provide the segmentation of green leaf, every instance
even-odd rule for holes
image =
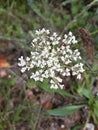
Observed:
[[[50,115],[59,116],[65,116],[70,115],[79,109],[85,106],[83,105],[71,105],[73,106],[69,106],[55,109],[51,110],[48,110],[48,112]]]
[[[27,107],[25,106],[18,106],[20,107],[16,108],[15,114],[13,115],[13,119],[14,121],[18,121],[22,119],[22,118],[21,114],[24,109],[25,111]],[[24,118],[23,117],[23,119],[24,119]]]
[[[65,97],[68,96],[66,97],[71,97],[75,98],[77,97],[67,92],[64,91],[66,90],[56,89],[58,90],[54,90],[54,92],[58,93],[63,96]]]
[[[46,79],[42,82],[38,82],[38,84],[37,85],[45,91],[49,93],[58,93],[63,96],[66,97],[64,96],[71,97],[75,98],[75,96],[73,96],[73,95],[69,93],[64,91],[65,90],[57,89],[51,89],[50,86],[49,79]]]
[[[92,98],[93,100],[93,97],[91,91],[92,90],[87,89],[83,89],[83,95],[87,98],[91,100]]]
[[[0,130],[4,130],[4,127],[1,123],[0,126]]]
[[[44,79],[44,81],[42,82],[37,82],[37,85],[45,91],[51,93],[52,89],[50,91],[49,79]]]
[[[66,4],[72,3],[78,0],[65,0],[64,3],[63,1],[61,5],[64,6],[68,5]]]
[[[78,7],[77,9],[73,4],[72,8],[72,12],[73,14],[77,14],[78,11]]]
[[[36,87],[36,83],[34,79],[30,79],[26,82],[26,86],[28,86],[30,88],[34,87],[35,85]]]
[[[98,117],[98,101],[95,101],[94,108],[94,112],[97,117]]]
[[[79,124],[74,126],[70,129],[73,130],[80,130],[78,129],[83,128],[83,125]]]

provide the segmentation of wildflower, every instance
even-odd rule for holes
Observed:
[[[30,78],[32,78],[36,81],[41,81],[42,83],[44,79],[48,78],[50,81],[50,88],[58,89],[59,88],[63,89],[62,79],[55,73],[58,72],[64,76],[70,76],[72,72],[72,75],[77,77],[77,79],[81,79],[82,76],[81,75],[84,71],[83,65],[81,62],[82,57],[81,59],[80,53],[78,49],[73,49],[73,45],[77,43],[77,41],[73,35],[72,32],[69,32],[69,35],[65,34],[63,38],[60,36],[55,32],[51,33],[50,31],[43,28],[43,29],[36,30],[35,33],[34,37],[31,43],[32,47],[31,55],[30,57],[26,57],[26,59],[24,59],[22,55],[21,58],[20,56],[18,65],[21,67],[21,72],[24,73],[25,71],[32,70],[32,72]]]
[[[25,60],[24,60],[22,55],[19,59],[20,63],[17,64],[20,66],[25,66],[26,64]]]

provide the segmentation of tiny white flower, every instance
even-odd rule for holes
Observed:
[[[49,45],[50,45],[50,42],[48,41],[47,40],[46,44]],[[49,47],[50,47],[51,46],[49,46]]]
[[[54,71],[53,73],[52,71],[50,74],[50,77],[54,77],[55,75]]]
[[[60,57],[62,61],[65,61],[65,58],[62,56]]]
[[[68,72],[67,71],[66,76],[70,76],[70,72]]]
[[[65,61],[65,63],[67,66],[70,62],[71,64],[71,60],[67,59],[69,60]]]
[[[66,51],[71,54],[72,54],[72,50],[67,48],[67,50]]]
[[[72,32],[69,32],[69,35],[72,36]]]
[[[34,77],[35,82],[36,81],[40,81],[40,78],[38,77]]]
[[[51,84],[51,87],[49,88],[54,89],[58,89],[58,85],[54,84]]]
[[[76,44],[78,41],[74,39],[72,41],[73,44]]]
[[[77,61],[77,57],[74,56],[73,59],[75,61]]]
[[[38,41],[37,40],[36,38],[34,39],[33,39],[32,43],[33,41],[33,43]]]
[[[62,79],[58,77],[55,78],[59,81],[57,82],[62,82]]]
[[[50,41],[51,39],[53,42],[54,38],[55,37],[50,37]]]
[[[58,42],[60,39],[61,41],[61,37],[57,37]]]
[[[26,57],[26,61],[30,61],[30,58],[28,57]]]
[[[57,33],[55,31],[53,34],[54,37],[57,37]]]
[[[81,56],[77,57],[81,60],[82,59]]]
[[[78,74],[77,77],[77,79],[81,79],[81,74]]]
[[[52,84],[55,82],[51,79],[50,82]]]
[[[62,48],[60,49],[65,50],[65,47],[63,46],[60,47]]]
[[[60,48],[57,48],[58,53],[60,50]]]
[[[41,31],[41,33],[44,33],[45,31],[44,27]]]
[[[75,75],[77,75],[77,72],[73,71],[72,72],[73,77]]]
[[[22,74],[23,73],[25,72],[27,68],[25,67],[24,66],[21,70]]]
[[[43,82],[43,78],[40,78],[40,81]]]
[[[70,69],[66,68],[66,72],[70,72]]]
[[[66,43],[66,39],[63,39],[62,42],[65,43]]]
[[[40,71],[36,71],[36,75],[40,75]]]
[[[59,84],[60,89],[63,89],[64,87],[64,85]]]
[[[24,61],[23,56],[22,56],[17,60],[21,61],[17,64],[20,66],[25,66],[26,64],[25,59]]]
[[[50,31],[48,30],[45,31],[47,32],[45,33],[50,34]]]
[[[66,49],[70,49],[70,45],[68,45],[67,44]]]
[[[36,35],[40,35],[40,31],[38,30],[36,30],[35,33]]]
[[[64,38],[66,39],[68,37],[65,33]]]
[[[55,40],[54,42],[52,42],[53,45],[57,45],[56,44]]]

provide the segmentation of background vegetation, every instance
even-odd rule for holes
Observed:
[[[56,31],[59,33],[66,33],[70,30],[75,34],[80,42],[80,50],[84,56],[84,60],[86,60],[83,46],[79,36],[79,28],[81,27],[87,29],[90,33],[93,38],[93,44],[95,49],[94,54],[95,55],[94,60],[94,64],[91,66],[93,73],[88,70],[88,72],[85,77],[86,81],[86,86],[90,86],[94,83],[98,83],[94,80],[98,78],[98,38],[98,0],[0,0],[0,58],[3,57],[4,59],[0,61],[3,61],[5,58],[5,56],[11,65],[11,68],[3,71],[6,74],[2,76],[2,66],[0,69],[0,130],[44,130],[45,125],[44,122],[48,125],[47,120],[51,122],[50,119],[51,118],[45,111],[41,111],[43,106],[43,108],[51,108],[52,104],[49,99],[49,102],[42,103],[40,108],[40,105],[36,106],[37,102],[39,98],[43,98],[42,95],[44,95],[43,90],[41,93],[39,89],[32,89],[32,81],[30,81],[26,75],[21,76],[16,66],[18,58],[21,54],[25,56],[29,54],[30,47],[29,44],[32,39],[32,32],[36,29],[43,28],[47,28],[52,31]],[[81,98],[81,92],[88,100],[87,104],[91,109],[90,113],[95,121],[96,123],[96,114],[98,120],[98,112],[95,112],[98,107],[96,105],[98,102],[93,98],[89,87],[85,90],[82,89],[85,83],[78,83],[78,90],[74,89],[73,87],[76,83],[72,82],[71,87],[71,91],[74,94],[69,96],[71,97],[78,93]],[[68,125],[74,130],[80,129],[81,125],[77,126],[76,127],[74,123],[72,126]],[[61,95],[66,95],[66,93],[60,92]],[[73,106],[71,111],[72,112],[74,108]],[[51,90],[44,90],[49,92]],[[64,105],[62,103],[58,106]],[[96,109],[92,109],[96,106]],[[49,113],[54,113],[50,111]],[[45,95],[44,99],[47,96]],[[90,118],[88,115],[88,119]],[[45,86],[46,84],[42,85]],[[86,61],[83,62],[86,63]],[[62,100],[62,98],[59,99]],[[50,129],[53,130],[53,128]]]

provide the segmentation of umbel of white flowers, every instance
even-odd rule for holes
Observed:
[[[81,58],[79,50],[73,48],[73,45],[77,43],[77,41],[73,35],[72,32],[69,32],[68,35],[66,33],[63,37],[58,35],[56,32],[51,33],[50,31],[43,28],[43,29],[36,30],[34,34],[34,37],[31,43],[32,47],[32,49],[30,57],[26,57],[25,60],[22,55],[19,59],[19,63],[18,64],[21,68],[21,72],[23,73],[26,71],[32,70],[32,72],[30,78],[32,78],[36,81],[41,81],[42,83],[44,79],[48,78],[50,81],[50,87],[56,89],[60,88],[63,89],[62,79],[61,79],[58,74],[57,76],[55,72],[59,72],[61,75],[66,76],[70,76],[72,73],[72,75],[77,77],[77,79],[81,79],[81,73],[83,73],[84,72],[83,65],[81,62]]]

